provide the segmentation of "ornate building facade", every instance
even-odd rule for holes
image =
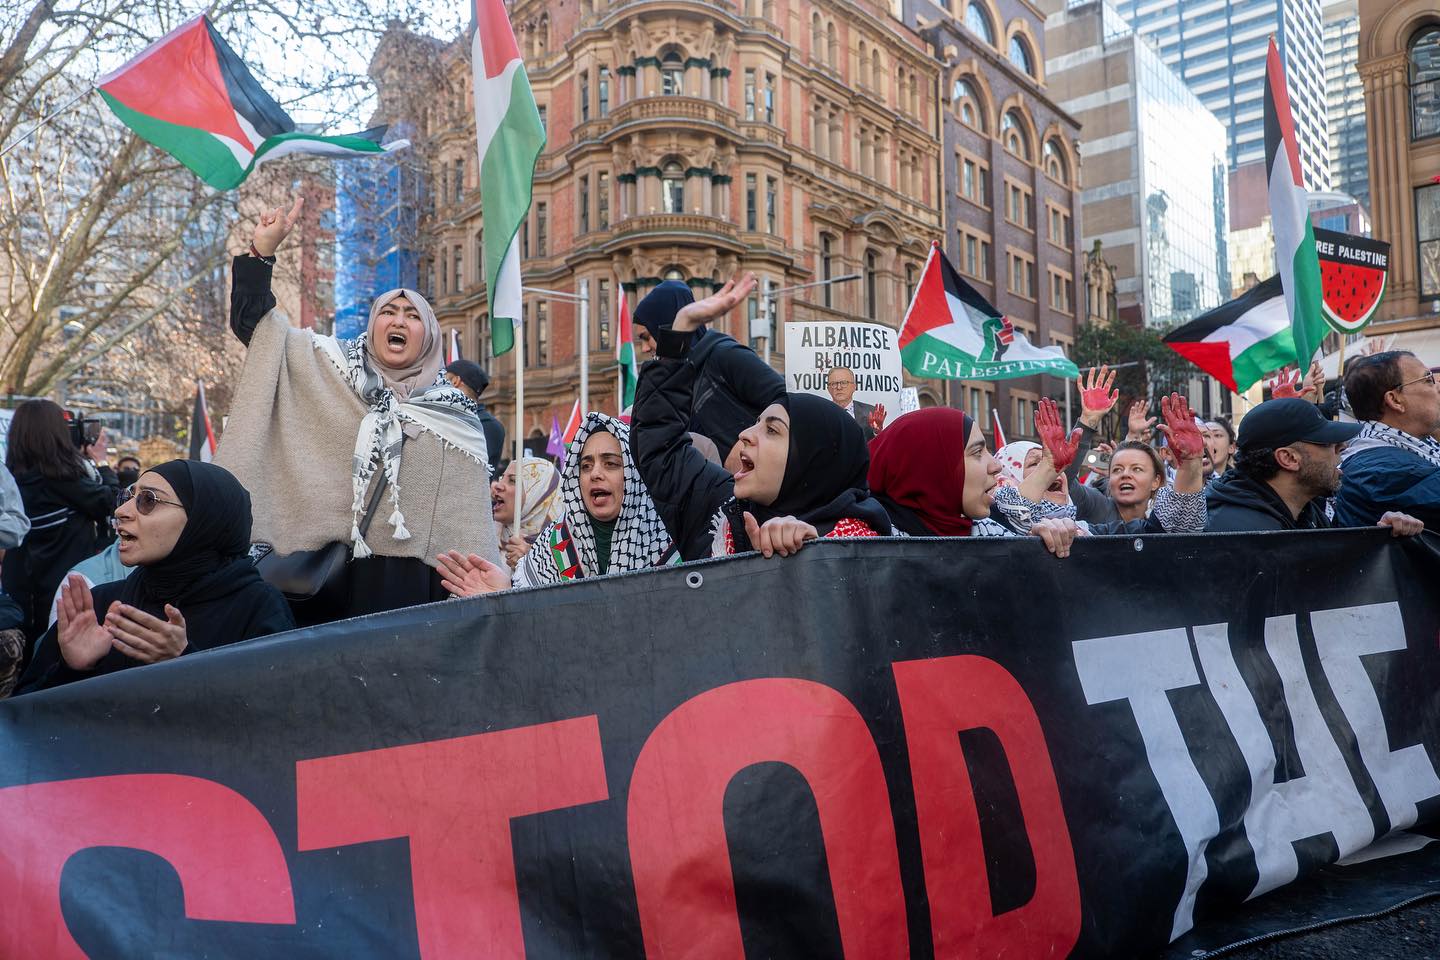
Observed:
[[[720,326],[743,342],[766,334],[777,366],[783,365],[783,323],[788,319],[872,319],[898,327],[932,239],[941,236],[938,64],[887,7],[859,0],[749,0],[745,3],[651,0],[606,6],[583,0],[577,6],[521,0],[510,11],[549,138],[535,175],[532,207],[520,237],[525,286],[588,296],[590,408],[616,413],[616,300],[623,289],[631,305],[663,279],[681,279],[703,297],[739,270],[754,271],[761,285],[746,307]],[[431,185],[430,200],[421,216],[419,278],[445,328],[460,330],[463,352],[491,369],[490,407],[513,425],[513,360],[489,357],[489,315],[480,262],[483,215],[477,183],[468,37],[434,48],[435,88],[411,102]],[[525,433],[541,447],[554,417],[563,422],[578,392],[578,308],[572,301],[539,293],[525,295]],[[860,278],[778,296],[773,326],[762,321],[764,292],[860,274]],[[391,48],[412,53],[432,48],[396,35]],[[382,87],[413,65],[374,71]]]

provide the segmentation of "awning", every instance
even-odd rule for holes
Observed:
[[[1404,350],[1412,352],[1425,364],[1432,367],[1440,365],[1440,327],[1435,327],[1364,338],[1346,346],[1345,357],[1350,357],[1389,350]],[[1321,363],[1327,379],[1338,378],[1339,351],[1323,356]]]

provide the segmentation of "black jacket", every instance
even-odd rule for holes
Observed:
[[[49,480],[37,473],[22,473],[15,477],[31,527],[21,545],[6,552],[0,574],[4,592],[20,606],[24,616],[22,627],[31,641],[43,633],[48,624],[50,607],[61,580],[72,567],[102,550],[111,539],[106,521],[115,508],[119,481],[109,466],[99,468],[99,480],[87,475],[71,480]]]
[[[716,443],[722,459],[727,456],[737,441],[740,433],[755,423],[761,411],[771,404],[779,401],[786,391],[784,377],[763,361],[754,351],[727,335],[715,330],[703,329],[694,334],[675,334],[668,329],[662,329],[659,334],[665,339],[694,337],[685,351],[696,375],[688,430],[707,436]],[[668,353],[675,355],[680,350],[673,344]]]
[[[1297,521],[1287,505],[1269,484],[1231,470],[1221,477],[1212,481],[1206,488],[1207,514],[1206,532],[1231,532],[1318,529],[1328,528],[1332,525],[1323,508],[1323,500],[1318,498],[1307,503]]]
[[[498,464],[507,459],[505,447],[506,430],[502,422],[482,404],[478,404],[479,408],[479,417],[486,443],[487,453],[490,463],[492,478],[498,477]]]

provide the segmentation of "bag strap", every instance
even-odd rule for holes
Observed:
[[[376,486],[375,490],[370,499],[364,516],[358,528],[362,538],[368,535],[369,528],[380,505],[384,493],[388,485],[388,476],[381,468],[380,473],[380,481]]]

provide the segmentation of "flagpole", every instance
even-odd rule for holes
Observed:
[[[77,94],[64,104],[40,120],[25,133],[0,150],[0,158],[16,147],[23,143],[44,126],[65,112],[82,99],[92,93],[96,88],[92,86]]]
[[[589,293],[588,280],[580,280],[579,285],[580,298],[579,307],[580,396],[580,404],[582,418],[589,410]]]
[[[513,486],[514,518],[511,529],[518,531],[520,519],[523,515],[523,487],[521,481],[521,468],[524,456],[524,355],[526,347],[525,331],[522,323],[518,331],[520,336],[514,339],[512,348],[515,352],[516,378],[515,405],[515,455],[516,479]]]

